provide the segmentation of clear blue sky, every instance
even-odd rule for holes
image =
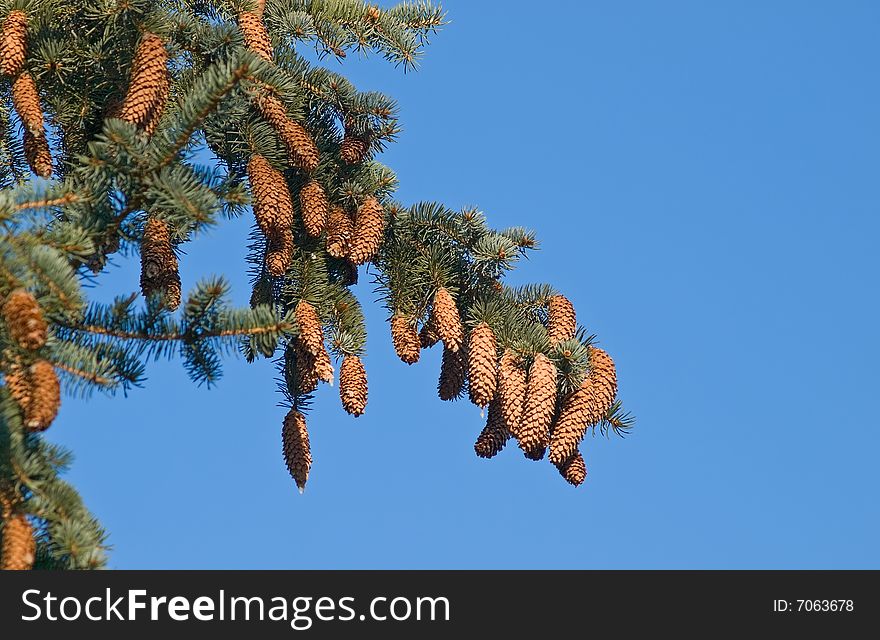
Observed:
[[[528,462],[512,447],[490,462],[475,458],[471,444],[483,425],[477,407],[440,402],[434,391],[440,355],[435,348],[411,368],[395,359],[383,317],[367,283],[357,289],[368,310],[370,396],[367,414],[355,421],[341,411],[335,389],[323,388],[310,419],[314,464],[307,492],[300,497],[281,459],[279,401],[270,364],[230,359],[217,389],[195,389],[178,363],[151,364],[149,385],[125,399],[68,400],[49,436],[78,454],[70,476],[111,533],[115,568],[880,568],[880,503],[877,498],[879,368],[876,238],[880,232],[880,5],[874,2],[471,2],[447,0],[451,23],[434,41],[416,75],[352,55],[343,67],[361,89],[385,91],[399,99],[404,130],[401,140],[383,157],[400,175],[400,201],[441,200],[451,206],[479,205],[495,226],[526,225],[538,230],[543,249],[517,271],[517,281],[551,281],[574,301],[582,321],[617,360],[623,400],[640,421],[629,439],[588,439],[583,449],[590,475],[579,490],[566,485],[550,464]],[[244,256],[249,217],[200,236],[182,263],[185,287],[208,273],[226,273],[241,304],[249,297]],[[123,263],[104,280],[113,292],[137,289],[137,265]]]

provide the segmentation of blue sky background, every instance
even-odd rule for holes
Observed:
[[[873,2],[586,2],[547,3],[446,1],[451,23],[429,47],[420,72],[405,75],[378,60],[348,59],[343,68],[361,89],[384,91],[398,98],[405,132],[384,158],[399,174],[401,202],[436,199],[454,207],[477,204],[497,227],[525,224],[538,230],[543,249],[516,271],[516,281],[551,281],[574,301],[582,321],[617,360],[622,398],[640,420],[630,439],[588,438],[583,449],[590,475],[579,490],[565,484],[550,464],[529,462],[513,447],[489,462],[475,458],[471,444],[482,426],[479,408],[436,399],[437,349],[410,368],[397,360],[369,283],[357,288],[368,312],[370,397],[367,414],[355,421],[341,411],[335,389],[323,387],[310,420],[314,465],[306,494],[299,496],[280,456],[280,409],[271,364],[228,360],[220,386],[209,391],[190,384],[179,362],[152,364],[148,386],[125,399],[68,400],[49,435],[78,455],[70,477],[111,533],[115,568],[880,568],[878,486],[878,261],[880,146],[880,5]],[[249,297],[244,258],[249,216],[223,225],[190,245],[182,267],[185,288],[209,273],[226,273],[241,304]],[[137,264],[122,264],[105,278],[109,293],[137,290]]]

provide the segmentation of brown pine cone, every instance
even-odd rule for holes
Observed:
[[[316,311],[312,305],[305,300],[300,300],[295,307],[295,315],[299,329],[299,339],[303,345],[311,354],[316,356],[325,350],[324,345],[324,338],[321,321]]]
[[[526,398],[520,430],[519,444],[527,457],[534,460],[539,460],[543,457],[550,438],[550,428],[555,409],[557,394],[557,371],[553,362],[543,354],[539,353],[535,358],[528,375]]]
[[[257,105],[263,116],[275,130],[287,148],[290,162],[295,166],[308,173],[314,172],[319,162],[319,151],[310,133],[300,124],[288,117],[286,108],[281,100],[273,94],[266,93],[257,100]]]
[[[345,164],[359,164],[363,162],[369,150],[369,142],[366,136],[360,135],[356,135],[347,131],[339,149],[340,157]]]
[[[574,337],[576,330],[576,315],[575,310],[572,304],[565,296],[559,295],[554,295],[549,299],[548,308],[548,335],[551,345]]]
[[[497,346],[495,336],[488,324],[482,322],[472,330],[469,338],[467,363],[468,367],[469,393],[471,401],[477,406],[484,407],[490,403],[495,395],[497,383]]]
[[[585,462],[580,452],[575,451],[570,458],[561,465],[556,465],[560,473],[566,481],[576,487],[582,484],[586,480],[587,472]]]
[[[457,306],[449,291],[444,287],[440,287],[435,294],[433,301],[432,313],[437,331],[446,348],[456,352],[462,347],[464,339],[464,331]]]
[[[0,28],[0,72],[8,76],[15,76],[21,71],[27,55],[27,16],[22,10],[13,10],[7,16]]]
[[[29,389],[27,405],[24,409],[25,427],[32,432],[39,432],[44,431],[52,424],[59,410],[61,401],[59,380],[51,363],[45,360],[38,360],[29,367],[27,374]]]
[[[38,91],[33,77],[29,73],[25,72],[18,75],[12,83],[12,98],[14,107],[24,126],[36,138],[45,137],[43,114]]]
[[[292,344],[293,351],[295,355],[295,370],[292,376],[294,389],[290,390],[300,394],[305,394],[314,392],[317,388],[319,380],[319,376],[317,362],[317,358],[306,349],[299,339],[295,339]]]
[[[333,257],[338,258],[343,258],[347,256],[349,249],[349,244],[353,230],[353,222],[342,206],[334,205],[330,210],[327,228],[328,232],[326,244],[328,253]]]
[[[518,440],[521,434],[521,424],[527,390],[527,376],[516,355],[513,351],[507,349],[502,356],[500,363],[498,375],[498,389],[500,398],[502,419],[507,430]]]
[[[285,417],[282,430],[282,437],[283,453],[287,467],[291,476],[295,481],[300,493],[303,493],[307,482],[312,461],[310,450],[309,436],[305,418],[298,410],[291,409]]]
[[[433,315],[431,313],[419,332],[420,346],[424,349],[432,347],[440,341],[440,336],[437,330]]]
[[[238,23],[243,35],[246,47],[250,49],[255,53],[266,60],[271,62],[273,55],[273,49],[270,37],[259,12],[255,11],[243,11],[238,14]]]
[[[53,170],[53,162],[48,141],[45,135],[37,137],[32,134],[29,129],[24,129],[23,136],[23,145],[25,158],[28,165],[35,175],[47,179],[51,177]]]
[[[286,273],[292,261],[293,253],[293,235],[290,228],[282,228],[274,231],[267,237],[266,255],[265,260],[267,270],[272,277],[281,277]]]
[[[420,356],[420,343],[418,334],[410,319],[401,314],[395,314],[391,320],[391,332],[393,345],[398,356],[402,361],[410,365],[418,361]]]
[[[248,162],[248,174],[253,197],[252,207],[257,224],[266,237],[272,237],[273,233],[283,233],[285,229],[289,230],[292,225],[294,213],[289,189],[283,174],[274,168],[264,156],[255,153]]]
[[[178,262],[172,246],[170,230],[166,222],[158,218],[151,216],[147,220],[141,245],[141,289],[145,298],[150,298],[153,294],[161,293],[165,306],[171,310],[177,309],[181,301],[181,283],[178,268]]]
[[[31,386],[27,369],[20,364],[11,364],[5,374],[5,384],[11,396],[19,406],[23,415],[27,415],[31,394]]]
[[[44,318],[40,307],[33,295],[23,289],[16,289],[10,293],[2,307],[2,316],[11,337],[23,348],[29,350],[36,350],[45,345],[47,338],[48,326]]]
[[[364,414],[368,394],[367,375],[363,364],[360,358],[354,355],[346,355],[343,359],[340,370],[339,392],[343,407],[346,412],[356,417]]]
[[[142,129],[152,121],[157,119],[156,112],[160,117],[166,103],[170,84],[168,68],[168,55],[162,39],[154,33],[145,32],[139,42],[132,62],[129,86],[125,97],[118,114],[119,118]],[[150,126],[155,129],[155,122]]]
[[[466,366],[464,354],[462,350],[454,351],[444,346],[441,365],[441,371],[438,386],[438,394],[441,399],[447,401],[456,399],[462,395],[466,378]]]
[[[385,222],[384,209],[378,199],[372,196],[365,199],[358,209],[354,224],[353,236],[350,247],[349,257],[353,263],[357,265],[364,264],[374,257],[382,242]]]
[[[329,211],[329,205],[323,188],[317,180],[311,178],[302,188],[300,192],[300,203],[304,226],[308,234],[313,237],[317,237],[322,234],[326,225]]]
[[[4,516],[2,543],[0,550],[0,570],[29,570],[33,568],[36,554],[36,545],[33,528],[25,514],[18,513],[8,517]]]
[[[486,425],[478,437],[474,445],[475,453],[482,458],[489,458],[493,457],[504,448],[510,436],[503,423],[499,400],[495,399],[489,405]]]

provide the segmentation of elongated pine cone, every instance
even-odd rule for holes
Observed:
[[[284,275],[288,269],[291,263],[293,255],[293,234],[291,228],[280,228],[271,232],[267,238],[266,253],[265,259],[267,271],[274,277],[279,277]]]
[[[491,328],[485,323],[481,323],[471,331],[467,353],[468,374],[470,399],[476,406],[485,407],[490,403],[495,395],[497,383],[497,346],[495,336]]]
[[[332,256],[336,258],[343,258],[348,255],[349,245],[353,230],[353,222],[342,206],[334,205],[330,210],[327,226],[328,233],[327,238],[327,252]]]
[[[170,230],[166,222],[151,215],[146,222],[141,248],[141,286],[144,297],[148,298],[158,293],[162,295],[165,306],[171,310],[177,309],[181,301],[181,284],[178,268],[178,262],[172,246]]]
[[[304,226],[308,234],[313,237],[317,237],[321,235],[326,227],[329,210],[329,206],[324,189],[317,180],[311,178],[302,188],[299,196]]]
[[[44,318],[40,307],[33,295],[23,289],[16,289],[10,293],[2,307],[2,316],[11,337],[23,348],[29,350],[37,350],[46,344],[48,326]]]
[[[500,402],[496,399],[489,404],[487,419],[487,423],[475,442],[474,448],[477,455],[482,458],[490,458],[494,456],[503,449],[510,437],[509,433],[505,427],[501,415]]]
[[[331,359],[328,352],[322,343],[322,349],[314,357],[315,374],[319,380],[331,385],[333,384],[334,371]]]
[[[421,328],[419,334],[420,346],[424,349],[432,347],[440,341],[440,337],[435,324],[433,314],[431,314]]]
[[[526,372],[520,364],[517,357],[513,351],[506,349],[500,361],[498,376],[498,388],[500,399],[502,420],[507,430],[519,440],[521,433],[521,425],[527,391],[527,377]]]
[[[4,518],[2,534],[2,549],[0,549],[0,570],[29,570],[33,568],[36,552],[36,545],[33,528],[25,515],[19,513]]]
[[[319,151],[312,136],[304,126],[290,118],[282,101],[276,95],[267,93],[257,100],[257,105],[263,116],[275,130],[288,149],[288,156],[291,164],[308,173],[314,172],[319,162]]]
[[[339,149],[340,156],[344,163],[349,164],[359,164],[363,162],[369,149],[369,142],[366,136],[353,134],[347,131]]]
[[[303,345],[299,339],[295,339],[292,344],[293,352],[295,356],[295,369],[292,373],[293,388],[300,394],[312,393],[317,389],[319,378],[316,356],[310,353]]]
[[[295,315],[299,330],[299,339],[308,352],[316,356],[325,350],[324,345],[324,338],[321,321],[315,309],[310,303],[305,300],[300,300],[295,307]]]
[[[27,16],[22,10],[13,10],[8,14],[1,27],[0,40],[0,72],[8,76],[15,76],[20,72],[26,58],[27,50]]]
[[[27,369],[19,364],[13,364],[5,374],[5,384],[12,397],[20,407],[22,414],[26,415],[29,406],[31,393],[31,386]]]
[[[350,247],[349,257],[353,263],[357,265],[364,264],[374,257],[381,244],[384,231],[385,220],[384,209],[376,197],[370,196],[364,200],[359,207],[355,218],[353,235]]]
[[[564,295],[554,295],[549,299],[548,308],[548,335],[551,345],[574,337],[576,330],[576,315],[575,310],[571,302]]]
[[[305,417],[295,409],[291,409],[285,417],[282,430],[282,437],[283,453],[287,467],[301,494],[307,482],[312,461],[309,439]]]
[[[528,459],[537,460],[543,458],[550,439],[550,428],[555,410],[557,394],[557,370],[552,361],[540,352],[535,358],[528,375],[526,397],[519,437],[519,444]]]
[[[160,116],[167,100],[169,83],[168,54],[162,39],[154,33],[145,32],[139,42],[132,62],[129,86],[125,97],[119,110],[118,117],[123,120],[143,129],[155,118],[157,110]]]
[[[410,365],[418,361],[420,356],[420,343],[418,333],[409,318],[402,314],[395,314],[391,320],[391,332],[393,345],[398,356],[402,361]]]
[[[238,23],[243,35],[246,47],[250,49],[255,53],[266,60],[271,62],[273,55],[273,50],[271,40],[267,30],[263,22],[262,17],[258,11],[243,11],[238,14]]]
[[[556,465],[560,473],[566,481],[576,487],[582,484],[586,480],[587,472],[585,462],[580,452],[576,451],[563,465]]]
[[[23,145],[25,158],[28,165],[35,175],[47,179],[51,177],[53,169],[53,162],[48,141],[45,135],[37,137],[33,135],[29,129],[24,129],[23,136]]]
[[[286,229],[291,229],[294,213],[290,192],[286,181],[282,173],[274,168],[264,156],[255,153],[248,161],[248,174],[253,196],[253,211],[257,224],[265,236],[271,237],[273,233],[279,233]]]
[[[449,292],[445,287],[440,287],[435,294],[433,301],[432,313],[436,329],[446,348],[456,352],[462,347],[464,340],[464,330],[456,303]]]
[[[12,85],[12,97],[14,107],[26,129],[35,137],[45,137],[43,114],[38,91],[34,80],[30,73],[25,72],[18,75]]]
[[[339,388],[340,396],[343,407],[346,412],[356,417],[363,414],[367,403],[368,391],[367,376],[363,363],[359,357],[354,355],[346,355],[340,367]]]
[[[466,377],[466,366],[465,357],[462,351],[452,351],[451,349],[444,347],[441,364],[441,371],[438,386],[438,394],[441,399],[445,401],[454,400],[461,396],[464,388]]]
[[[60,407],[61,401],[59,380],[52,364],[45,360],[38,360],[29,367],[26,376],[29,387],[27,404],[23,409],[25,426],[32,432],[38,432],[45,431],[52,423],[56,417]]]
[[[559,417],[554,427],[550,443],[550,461],[558,465],[567,460],[576,451],[588,428],[600,422],[606,415],[616,396],[617,388],[615,367],[612,360],[605,351],[590,346],[590,371],[578,390],[568,395],[563,402]]]

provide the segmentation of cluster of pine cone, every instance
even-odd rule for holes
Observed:
[[[8,295],[0,308],[0,313],[6,332],[13,342],[24,352],[32,355],[33,359],[30,363],[25,363],[19,354],[8,352],[2,355],[5,365],[5,384],[11,396],[19,406],[25,428],[31,432],[42,432],[50,426],[59,411],[61,401],[59,380],[53,364],[37,355],[48,339],[48,326],[40,307],[33,295],[23,289],[15,289]],[[35,555],[34,531],[25,514],[19,510],[21,503],[17,493],[5,487],[0,487],[0,508],[3,525],[2,548],[0,552],[0,569],[15,569],[26,570],[32,568]]]
[[[29,431],[38,432],[46,430],[54,420],[60,407],[60,384],[54,366],[48,361],[37,356],[30,364],[23,363],[20,357],[14,354],[4,354],[4,360],[8,360],[5,380],[7,388],[21,409],[25,426]],[[39,305],[33,295],[23,289],[16,289],[8,295],[0,310],[8,334],[22,350],[36,354],[45,344],[47,339],[47,325]]]
[[[304,125],[291,118],[284,103],[266,86],[253,100],[256,108],[286,147],[288,165],[302,173],[304,179],[297,196],[304,231],[313,239],[324,236],[328,255],[345,261],[353,269],[372,260],[381,245],[385,224],[385,211],[378,198],[372,195],[364,197],[354,211],[330,201],[316,173],[320,160],[320,153],[313,137]],[[276,167],[263,155],[255,152],[248,161],[247,172],[252,194],[252,206],[256,223],[266,241],[265,265],[267,273],[274,277],[283,277],[292,263],[294,244],[294,199],[283,171],[289,167]],[[298,331],[290,350],[294,361],[285,368],[293,377],[287,384],[295,395],[312,393],[320,382],[333,383],[334,371],[319,316],[314,306],[306,299],[300,299],[294,308]],[[311,454],[305,416],[294,406],[285,417],[282,432],[282,447],[287,466],[299,489],[304,489],[311,466]],[[355,417],[363,414],[367,400],[367,377],[363,362],[355,352],[343,355],[339,373],[339,393],[343,408]],[[238,13],[238,22],[246,46],[267,61],[273,61],[273,46],[263,20],[264,2],[260,1],[253,9]],[[339,149],[339,156],[343,163],[351,165],[363,163],[369,151],[369,136],[355,134],[349,126]]]
[[[410,364],[419,360],[419,350],[443,342],[443,352],[438,392],[442,400],[455,400],[467,389],[471,401],[481,407],[488,407],[486,426],[478,437],[474,447],[478,457],[489,458],[494,456],[514,437],[526,457],[533,460],[543,459],[549,448],[549,459],[569,483],[580,486],[586,476],[586,467],[578,447],[589,427],[597,424],[604,419],[616,396],[617,386],[615,367],[611,358],[601,349],[589,346],[589,372],[578,389],[560,397],[557,385],[557,368],[547,355],[539,352],[532,357],[508,348],[500,350],[494,332],[487,323],[481,322],[472,328],[467,337],[454,298],[446,288],[439,288],[434,296],[431,315],[417,334],[414,321],[397,314],[391,320],[392,341],[401,360]],[[563,295],[554,295],[547,302],[547,333],[551,346],[573,338],[577,329],[575,309]]]
[[[21,120],[23,128],[23,146],[25,159],[34,174],[44,178],[52,177],[53,163],[44,123],[44,117],[39,95],[34,78],[24,67],[27,55],[27,36],[28,18],[24,11],[16,9],[10,12],[2,23],[0,35],[0,72],[12,79],[12,96],[14,108]]]

